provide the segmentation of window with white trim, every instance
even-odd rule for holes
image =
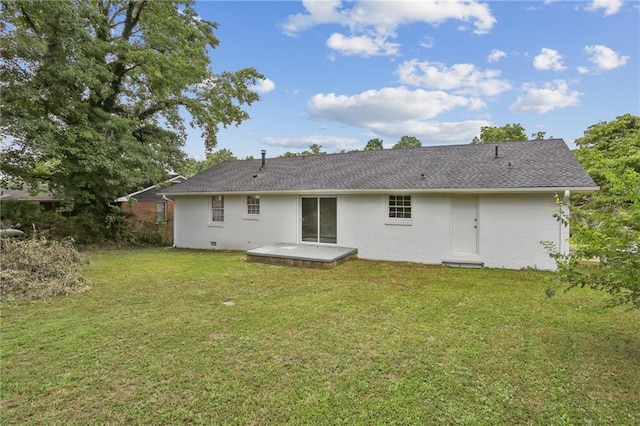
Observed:
[[[256,216],[260,215],[260,196],[258,195],[248,195],[246,199],[246,214],[249,216]]]
[[[398,219],[407,220],[412,218],[411,195],[389,195],[388,204],[388,219]]]
[[[155,222],[158,223],[163,223],[167,221],[167,217],[166,202],[162,201],[160,202],[156,202],[155,205]]]
[[[224,196],[216,195],[217,196],[212,196],[211,201],[211,222],[224,222]]]

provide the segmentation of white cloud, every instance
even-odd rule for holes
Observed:
[[[435,41],[433,37],[429,36],[425,36],[421,42],[420,41],[420,46],[426,49],[430,49],[434,47],[435,45]]]
[[[358,149],[362,143],[361,141],[355,138],[329,136],[323,135],[310,135],[312,136],[292,137],[266,137],[261,139],[267,145],[292,149],[305,149],[314,144],[320,145],[324,150],[333,151],[338,151],[343,149],[348,150]]]
[[[551,70],[558,71],[566,69],[562,61],[562,55],[559,54],[559,52],[553,49],[546,48],[542,48],[541,53],[535,57],[533,63],[535,68],[539,70]]]
[[[577,69],[578,73],[583,74],[587,74],[589,71],[590,70],[586,67],[582,66],[578,66]]]
[[[475,0],[418,0],[396,1],[368,1],[360,0],[343,5],[340,0],[303,0],[306,12],[288,16],[282,27],[284,33],[291,36],[317,25],[328,24],[335,24],[348,27],[352,34],[348,37],[342,36],[342,39],[334,39],[329,46],[342,46],[349,40],[361,43],[365,41],[357,39],[364,35],[370,40],[377,40],[379,45],[385,44],[392,45],[387,39],[396,37],[395,31],[399,26],[414,23],[427,23],[435,26],[449,20],[455,20],[472,25],[474,33],[479,34],[488,33],[497,22],[486,3],[480,3]],[[356,54],[360,51],[371,56],[370,49],[347,48],[338,51],[343,53]],[[395,48],[378,50],[378,54],[396,55],[397,51],[397,44]]]
[[[295,35],[299,32],[317,25],[324,24],[348,24],[348,17],[338,10],[341,5],[341,0],[303,0],[303,5],[308,13],[300,13],[288,16],[288,20],[282,25],[282,29],[285,34],[291,36]]]
[[[589,61],[595,64],[599,70],[612,70],[621,66],[625,65],[630,56],[624,56],[605,46],[601,45],[593,45],[591,46],[587,46],[583,49],[589,56]]]
[[[276,85],[273,81],[267,78],[261,80],[256,84],[250,87],[251,90],[259,93],[264,94],[270,92],[275,89]]]
[[[600,9],[604,9],[604,16],[609,16],[617,13],[622,8],[623,2],[622,0],[594,0],[584,9],[588,11],[595,12]]]
[[[342,7],[342,2],[337,0],[304,0],[303,4],[307,12],[289,16],[283,27],[283,31],[287,34],[292,35],[316,25],[333,23],[351,27],[396,29],[399,25],[420,22],[436,25],[451,19],[472,23],[475,28],[474,32],[480,34],[489,32],[493,26],[497,22],[486,3],[480,3],[475,0],[432,0],[386,1],[355,1],[352,7]]]
[[[581,93],[575,90],[571,91],[565,80],[555,80],[545,84],[541,87],[537,87],[533,84],[527,83],[522,87],[525,92],[524,96],[518,96],[517,101],[508,108],[513,111],[531,111],[539,113],[545,113],[555,109],[578,105]]]
[[[488,62],[497,62],[504,58],[508,57],[507,56],[506,52],[496,49],[492,49],[492,50],[487,58]]]
[[[482,109],[487,107],[486,103],[480,99],[478,98],[473,98],[473,97],[469,99],[470,103],[469,102],[468,108],[470,111],[474,111]]]
[[[472,94],[478,96],[495,96],[508,90],[512,87],[507,81],[498,79],[501,71],[493,70],[479,70],[472,64],[461,63],[448,67],[438,62],[420,62],[416,59],[402,63],[397,70],[401,83],[427,88],[442,90],[454,90],[458,94]]]
[[[371,56],[384,55],[389,56],[398,54],[399,44],[387,42],[385,37],[380,36],[373,38],[366,35],[348,37],[338,33],[333,33],[327,41],[327,46],[347,56],[358,55],[367,57]]]
[[[473,110],[486,106],[482,100],[476,98],[452,95],[442,91],[411,90],[403,87],[366,91],[355,95],[317,94],[308,102],[308,112],[312,117],[370,129],[377,135],[396,139],[403,135],[409,134],[417,137],[425,143],[464,143],[471,140],[487,122],[483,120],[473,120],[458,122],[434,122],[430,120],[445,112],[462,107]]]
[[[371,127],[373,123],[403,121],[415,119],[429,119],[449,110],[460,107],[477,106],[472,100],[466,97],[449,94],[443,91],[426,91],[421,89],[411,90],[404,87],[386,88],[378,90],[369,90],[353,96],[329,94],[317,94],[308,102],[308,111],[312,116],[358,126]]]

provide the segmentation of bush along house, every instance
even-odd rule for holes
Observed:
[[[147,240],[161,242],[173,242],[173,225],[174,203],[170,198],[161,194],[162,191],[173,185],[177,184],[186,180],[186,178],[180,175],[175,175],[160,185],[152,185],[143,189],[118,198],[114,201],[121,207],[124,212],[129,212],[133,214],[136,220],[137,232]]]

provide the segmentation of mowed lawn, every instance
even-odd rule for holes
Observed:
[[[329,271],[246,263],[244,253],[156,249],[89,252],[86,273],[93,289],[83,294],[35,301],[13,301],[2,304],[1,369],[1,424],[366,424],[558,424],[640,424],[640,311],[606,307],[607,295],[582,289],[547,299],[545,292],[552,274],[534,271],[474,270],[412,264],[353,260]]]

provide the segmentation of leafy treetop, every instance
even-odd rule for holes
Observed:
[[[212,152],[208,152],[205,159],[200,161],[190,158],[185,160],[178,170],[180,174],[187,178],[189,178],[220,163],[228,161],[234,161],[239,159],[227,148]]]
[[[321,151],[322,148],[323,147],[317,144],[313,144],[311,145],[310,145],[309,149],[299,153],[290,152],[288,151],[281,155],[281,157],[285,157],[306,156],[321,155],[326,153],[325,151]]]
[[[422,146],[421,141],[415,137],[411,136],[402,136],[398,142],[392,147],[393,149],[412,148],[417,148]]]
[[[57,1],[3,1],[1,9],[2,22],[0,42],[3,64],[0,69],[1,93],[0,135],[11,143],[3,150],[2,167],[5,175],[35,184],[45,180],[58,196],[71,202],[74,212],[99,216],[109,211],[108,205],[122,190],[146,182],[164,180],[167,170],[175,169],[184,156],[182,147],[186,139],[186,123],[200,129],[207,150],[215,148],[218,128],[238,124],[250,117],[242,108],[258,100],[259,96],[249,88],[264,76],[251,67],[232,72],[213,73],[208,52],[220,43],[213,32],[217,25],[196,15],[191,0],[166,2],[125,0]]]
[[[383,149],[383,140],[378,138],[373,138],[368,141],[364,149],[366,151]]]
[[[607,195],[610,184],[607,178],[607,173],[612,167],[623,168],[628,168],[640,174],[640,117],[629,114],[625,114],[610,122],[600,122],[589,127],[584,133],[583,137],[576,139],[575,143],[578,148],[575,152],[576,157],[594,180],[602,189],[594,195],[597,199]]]
[[[518,123],[508,124],[501,127],[495,127],[485,126],[481,128],[480,138],[476,137],[472,140],[472,144],[501,142],[514,141],[521,141],[528,140],[525,130],[522,125]]]

